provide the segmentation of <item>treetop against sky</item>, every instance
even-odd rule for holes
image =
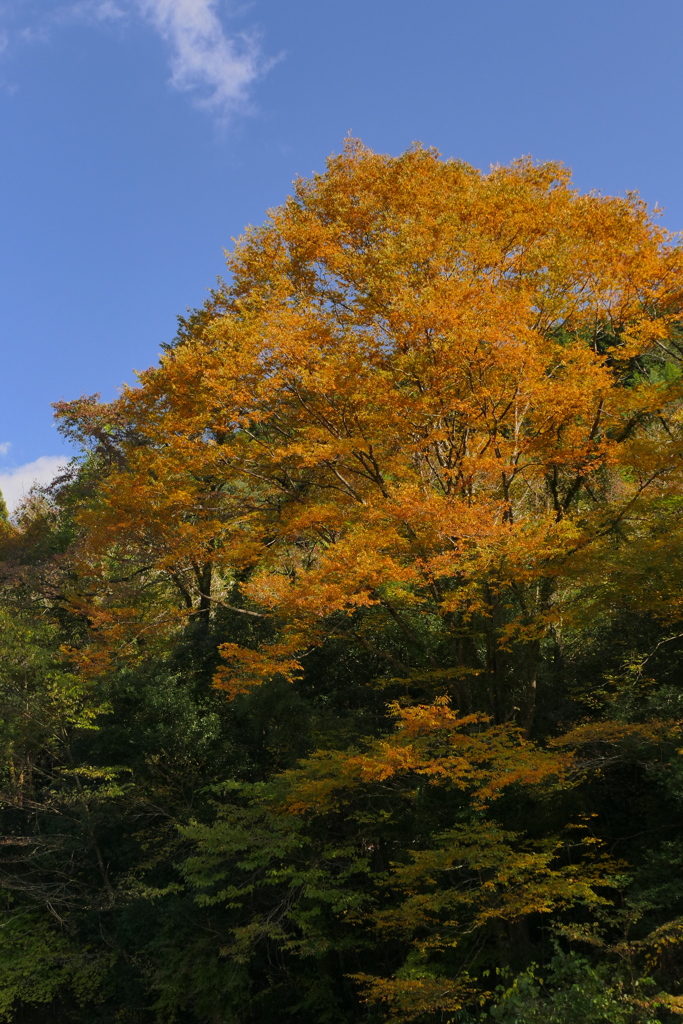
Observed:
[[[577,190],[563,164],[523,158],[485,171],[417,144],[392,157],[350,138],[319,174],[297,179],[288,198],[233,244],[226,281],[186,318],[158,361],[110,402],[91,395],[56,404],[57,422],[80,456],[51,491],[37,491],[0,530],[0,691],[4,842],[0,881],[9,894],[0,941],[0,1008],[46,1008],[59,1023],[301,1020],[377,1024],[507,1021],[608,1024],[674,1024],[683,1007],[681,617],[683,449],[683,248],[634,193],[617,198]]]
[[[0,130],[2,142],[2,324],[5,360],[0,407],[0,485],[14,502],[33,477],[46,479],[69,454],[52,426],[50,402],[99,391],[108,399],[138,370],[156,361],[160,347],[174,336],[176,315],[201,304],[217,275],[225,273],[222,250],[249,223],[261,223],[266,209],[281,203],[296,175],[310,176],[351,132],[379,152],[402,153],[416,138],[476,167],[505,164],[526,153],[572,166],[579,188],[617,195],[638,188],[646,201],[664,207],[664,222],[673,229],[683,226],[679,176],[681,142],[676,131],[683,81],[677,50],[683,12],[674,0],[643,3],[579,0],[568,7],[527,0],[514,4],[429,0],[417,9],[403,0],[326,5],[304,0],[289,5],[263,0],[245,7],[215,0],[20,0],[0,10]]]
[[[377,154],[352,139],[321,175],[297,181],[293,196],[238,242],[229,262],[232,279],[184,323],[176,344],[113,403],[84,398],[56,406],[61,429],[108,472],[78,520],[88,536],[76,570],[85,596],[76,601],[98,628],[82,664],[99,672],[110,658],[133,657],[174,634],[181,619],[209,611],[214,579],[230,580],[253,607],[245,613],[279,623],[269,644],[223,643],[216,683],[234,696],[275,675],[296,679],[303,651],[330,638],[355,611],[396,602],[457,632],[493,600],[519,602],[519,614],[505,626],[507,642],[522,645],[530,679],[516,699],[529,729],[535,703],[535,645],[558,615],[566,622],[587,608],[563,599],[568,578],[603,595],[629,572],[613,573],[613,531],[640,537],[636,575],[654,558],[660,585],[654,592],[618,598],[673,621],[680,606],[676,583],[660,567],[662,516],[671,542],[678,533],[665,510],[679,507],[683,251],[649,216],[641,200],[580,194],[561,165],[523,160],[487,173],[416,146],[397,159]],[[152,589],[168,578],[183,600],[165,616],[154,603],[131,604],[130,580],[142,573]]]

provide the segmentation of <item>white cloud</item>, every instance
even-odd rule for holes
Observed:
[[[11,447],[11,442],[2,442],[0,445],[0,455],[4,456],[8,453]]]
[[[142,17],[163,39],[170,51],[171,83],[178,90],[195,92],[199,105],[210,110],[223,122],[230,114],[249,111],[249,89],[253,82],[272,66],[273,61],[265,58],[254,33],[228,31],[219,13],[220,0],[71,0],[57,3],[51,10],[28,23],[15,25],[14,39],[26,43],[46,42],[56,30],[76,21],[102,26],[125,25],[131,18]],[[0,54],[7,44],[9,36],[0,30]],[[0,19],[4,20],[5,9],[0,0]]]
[[[267,67],[256,39],[248,34],[228,35],[217,13],[215,0],[137,0],[139,8],[171,48],[172,85],[183,91],[199,88],[204,94],[200,104],[224,116],[246,105],[249,86]]]
[[[35,460],[17,468],[0,472],[0,487],[10,513],[15,510],[23,498],[34,484],[48,484],[57,476],[59,471],[64,468],[68,460],[63,456],[42,456]]]

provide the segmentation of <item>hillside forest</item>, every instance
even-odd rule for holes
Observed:
[[[683,1005],[683,248],[637,195],[581,194],[563,165],[522,160],[484,172],[416,145],[398,158],[378,155],[353,140],[227,254],[227,272],[202,307],[186,314],[159,361],[109,403],[90,395],[55,405],[57,423],[76,453],[66,473],[0,519],[0,1021],[28,1024],[676,1024]]]

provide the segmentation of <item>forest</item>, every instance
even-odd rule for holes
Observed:
[[[159,360],[111,403],[90,395],[55,404],[57,423],[76,451],[68,470],[49,487],[36,487],[0,526],[0,1020],[20,1024],[675,1024],[683,1010],[683,247],[636,194],[614,197],[578,191],[564,166],[525,159],[484,172],[417,145],[398,157],[379,155],[352,139],[319,176],[295,181],[291,197],[236,242],[221,280],[202,307],[187,313]]]

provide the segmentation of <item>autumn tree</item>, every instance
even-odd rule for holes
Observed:
[[[111,404],[92,396],[56,406],[61,427],[79,447],[74,463],[51,488],[36,488],[0,534],[0,1017],[21,1024],[280,1024],[479,1024],[487,1020],[574,1024],[670,1024],[683,1014],[683,844],[681,490],[682,400],[681,249],[636,196],[581,195],[562,166],[524,160],[485,173],[417,146],[394,159],[349,142],[318,177],[296,182],[293,196],[241,239],[228,257],[229,279],[185,319],[159,362]]]
[[[62,428],[88,445],[103,480],[81,513],[82,544],[72,602],[91,618],[98,640],[80,653],[82,663],[96,667],[146,656],[190,621],[206,625],[219,607],[255,621],[257,642],[225,636],[215,683],[233,695],[276,676],[293,679],[312,650],[340,640],[383,662],[383,673],[416,700],[448,691],[465,711],[487,710],[499,723],[513,719],[532,733],[539,677],[573,623],[614,599],[626,580],[656,574],[660,587],[629,586],[625,602],[671,621],[679,611],[679,576],[667,555],[680,541],[678,508],[681,480],[681,251],[634,194],[621,198],[579,194],[563,166],[523,160],[485,173],[417,146],[398,158],[382,157],[351,141],[322,174],[296,183],[294,195],[259,228],[248,231],[228,259],[231,280],[183,325],[177,343],[112,405],[85,399],[57,406]]]

